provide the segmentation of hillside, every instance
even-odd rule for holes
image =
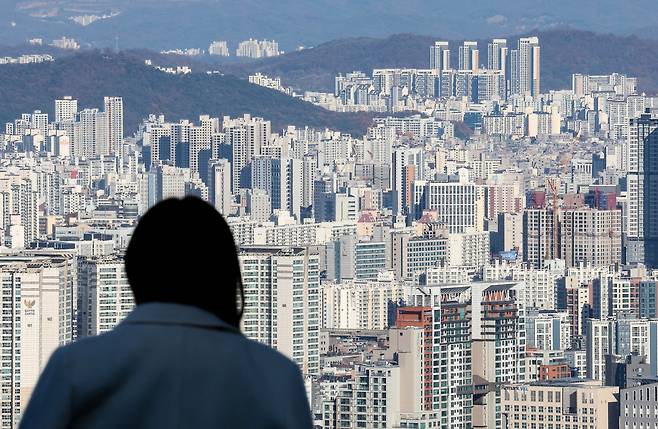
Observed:
[[[209,75],[198,73],[183,76],[167,74],[145,65],[135,55],[98,53],[94,51],[63,58],[51,63],[28,65],[1,65],[0,71],[0,124],[11,121],[23,113],[39,109],[53,115],[55,99],[69,94],[79,100],[80,107],[102,107],[104,96],[122,96],[124,100],[125,126],[128,132],[136,129],[141,120],[151,113],[163,113],[169,120],[194,119],[204,113],[218,116],[248,113],[270,119],[277,130],[289,124],[302,126],[327,127],[359,135],[364,133],[371,120],[369,115],[334,113],[274,91],[247,82],[232,76]]]
[[[150,48],[155,50],[193,47],[206,48],[211,40],[228,40],[233,51],[238,41],[252,37],[274,39],[280,42],[282,49],[291,51],[300,45],[311,46],[333,39],[358,36],[381,37],[396,33],[438,34],[451,38],[474,37],[481,38],[523,33],[532,29],[546,30],[565,25],[586,30],[627,34],[648,29],[651,35],[658,22],[658,3],[654,0],[500,0],[447,1],[443,0],[316,0],[312,1],[290,0],[131,0],[2,0],[0,16],[0,42],[15,45],[33,37],[42,37],[47,40],[65,35],[76,38],[85,47],[114,47],[117,35],[121,48]],[[71,18],[82,15],[110,15],[114,17],[99,20],[85,26],[74,23]]]
[[[338,40],[325,43],[314,48],[244,64],[222,66],[223,71],[240,76],[258,72],[271,76],[280,76],[284,84],[299,89],[332,91],[336,74],[359,70],[369,72],[374,68],[397,67],[428,67],[429,57],[429,46],[440,37],[399,34],[383,39],[362,37]],[[570,88],[572,73],[604,74],[614,72],[622,72],[639,78],[640,89],[650,93],[658,92],[658,75],[654,72],[658,65],[658,42],[633,36],[621,36],[566,29],[528,33],[539,35],[541,44],[542,86],[543,90]],[[486,64],[486,52],[488,40],[484,39],[479,41],[481,63]],[[459,40],[453,40],[451,44],[452,62],[456,65]],[[508,45],[515,46],[519,36],[508,38]]]

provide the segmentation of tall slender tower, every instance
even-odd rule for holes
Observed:
[[[459,49],[459,70],[469,70],[475,72],[479,69],[479,53],[477,43],[476,41],[464,41],[462,46]]]
[[[450,69],[450,54],[449,43],[446,41],[435,41],[434,46],[430,46],[430,68],[438,72],[439,73],[445,70]]]
[[[501,71],[506,80],[510,77],[507,74],[507,60],[508,54],[507,39],[493,39],[491,43],[488,44],[488,59],[487,63],[488,69]]]
[[[114,154],[121,158],[122,158],[122,147],[124,132],[124,121],[123,102],[122,97],[104,97],[104,107],[107,123],[107,146],[109,154]]]
[[[516,55],[512,57],[515,61],[514,67],[518,70],[515,79],[518,79],[518,82],[512,82],[512,88],[517,94],[536,96],[540,94],[540,49],[538,37],[528,37],[526,38],[520,38],[518,42],[518,49]]]
[[[638,118],[630,120],[627,164],[628,208],[626,218],[626,226],[625,255],[626,263],[641,262],[651,267],[658,267],[658,202],[658,112],[644,113]]]

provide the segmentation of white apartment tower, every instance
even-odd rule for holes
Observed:
[[[0,287],[2,291],[3,315],[3,326],[1,355],[2,363],[2,375],[0,381],[2,388],[0,425],[4,428],[15,428],[32,394],[40,374],[45,367],[53,351],[59,346],[71,342],[73,335],[72,316],[74,312],[74,289],[72,279],[74,275],[67,259],[72,255],[52,256],[40,256],[19,255],[3,257],[0,261]]]
[[[79,306],[78,319],[79,333],[81,337],[98,335],[111,330],[129,314],[135,306],[132,292],[125,272],[123,258],[117,255],[112,256],[94,257],[79,261],[78,268],[78,280]]]
[[[430,46],[430,69],[432,69],[439,73],[445,70],[450,70],[450,54],[449,43],[446,41],[435,41],[434,46]]]
[[[511,90],[513,94],[528,95],[535,97],[540,94],[540,49],[538,37],[528,37],[524,38],[520,38],[518,42],[518,49],[512,52],[511,59],[511,66],[512,70],[511,79]]]
[[[209,201],[217,210],[222,215],[227,216],[231,213],[232,197],[230,184],[231,170],[231,166],[230,161],[223,159],[211,160],[210,163],[208,185]]]
[[[66,96],[61,99],[57,99],[55,102],[55,122],[74,121],[78,112],[78,100],[74,99],[70,96]]]
[[[479,52],[477,42],[473,41],[464,41],[462,46],[459,49],[459,70],[477,72],[479,68]]]
[[[242,247],[239,255],[242,271],[245,299],[245,305],[242,323],[242,330],[246,336],[276,349],[297,363],[304,374],[316,374],[319,370],[319,332],[321,320],[320,305],[319,255],[306,248],[274,247],[254,247]]]
[[[488,44],[488,59],[487,64],[489,70],[497,70],[501,72],[503,76],[507,79],[507,66],[508,54],[507,39],[493,39],[491,43]]]
[[[107,134],[107,154],[115,155],[122,159],[122,148],[124,132],[124,120],[123,101],[122,97],[104,97],[104,111],[106,116],[107,126],[106,132]]]

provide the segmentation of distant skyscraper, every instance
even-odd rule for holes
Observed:
[[[78,100],[66,95],[63,99],[59,99],[55,101],[55,121],[57,122],[70,121],[75,120],[76,115],[78,111]]]
[[[104,110],[107,122],[107,153],[118,156],[119,158],[123,158],[122,150],[124,131],[124,122],[123,101],[122,97],[104,97]]]
[[[463,45],[459,49],[459,70],[467,70],[475,72],[479,69],[479,52],[477,42],[473,41],[464,41]]]
[[[491,43],[488,44],[488,59],[487,63],[488,69],[500,71],[506,83],[509,78],[508,71],[508,54],[507,39],[493,39]]]
[[[210,161],[208,185],[209,198],[209,202],[214,205],[219,212],[227,217],[231,212],[232,197],[231,190],[231,166],[229,161],[224,159]]]
[[[110,155],[108,140],[109,135],[107,131],[107,114],[96,109],[84,109],[78,114],[80,125],[79,138],[75,137],[75,155],[82,157],[89,158],[101,155]]]
[[[430,68],[440,73],[442,71],[450,69],[450,54],[449,43],[446,41],[436,41],[433,46],[430,47]]]
[[[518,42],[518,50],[512,51],[511,58],[511,90],[512,94],[528,95],[535,97],[540,94],[540,52],[539,39],[536,37],[529,37],[525,38],[520,38]]]
[[[658,267],[658,116],[654,113],[646,113],[635,119],[631,119],[628,143],[627,177],[628,195],[628,206],[626,218],[626,250],[625,255],[627,263],[640,262],[652,267]]]

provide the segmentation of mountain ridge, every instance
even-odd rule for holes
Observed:
[[[404,67],[428,68],[429,63],[429,48],[435,40],[447,40],[440,37],[410,34],[400,34],[382,38],[362,37],[336,40],[321,44],[314,48],[242,64],[228,64],[220,66],[224,72],[243,77],[258,71],[271,77],[280,76],[284,85],[300,90],[333,91],[334,77],[340,73],[346,73],[357,70],[370,73],[373,68]],[[633,36],[622,36],[567,29],[547,31],[532,31],[508,38],[508,46],[514,47],[519,37],[536,34],[540,39],[541,51],[542,90],[571,88],[571,73],[604,74],[618,72],[638,77],[640,89],[652,93],[658,91],[658,76],[653,72],[658,65],[658,42]],[[475,39],[479,42],[480,62],[486,64],[486,54],[488,39]],[[451,52],[453,65],[457,63],[458,40],[451,40]]]
[[[331,112],[279,92],[255,85],[234,76],[209,75],[204,73],[195,73],[187,75],[171,75],[144,64],[143,60],[127,53],[102,53],[97,50],[60,58],[53,62],[27,65],[0,65],[0,123],[12,121],[23,113],[39,110],[54,115],[54,99],[68,95],[78,99],[80,108],[93,107],[102,108],[103,96],[122,96],[124,100],[125,127],[128,132],[135,131],[140,122],[150,114],[163,114],[170,120],[189,119],[196,120],[201,114],[238,116],[247,113],[271,120],[274,128],[279,129],[291,125],[330,128],[357,135],[364,134],[372,119],[372,115]]]

